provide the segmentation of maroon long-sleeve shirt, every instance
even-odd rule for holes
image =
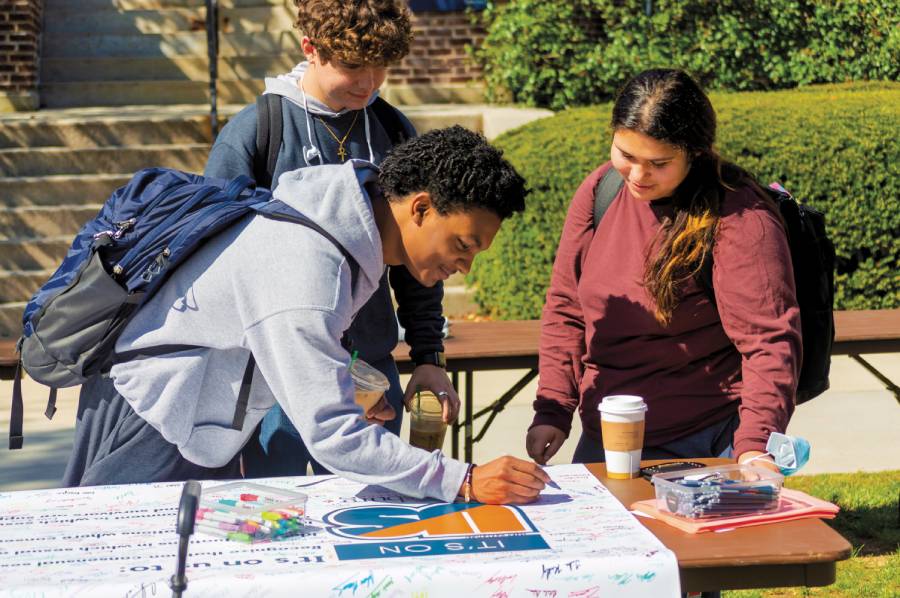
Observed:
[[[698,431],[739,411],[741,421],[734,438],[735,454],[764,449],[770,431],[784,432],[793,409],[802,348],[800,324],[788,244],[780,220],[750,186],[726,194],[713,253],[713,282],[717,307],[695,280],[688,283],[668,327],[661,326],[653,316],[653,303],[642,282],[647,247],[664,217],[674,212],[670,201],[637,201],[624,185],[593,234],[593,191],[600,177],[610,166],[609,162],[587,177],[575,194],[566,219],[543,314],[539,365],[540,375],[533,425],[550,424],[569,434],[573,412],[578,406],[585,434],[600,441],[598,404],[604,395],[629,394],[643,396],[647,404],[645,446],[657,446]]]

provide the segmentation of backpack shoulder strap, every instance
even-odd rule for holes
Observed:
[[[251,352],[244,372],[232,422],[231,428],[238,431],[242,430],[249,403],[249,398],[253,376],[256,365],[255,358]]]
[[[356,261],[350,252],[332,235],[318,224],[308,218],[285,203],[280,200],[272,199],[251,207],[254,211],[268,218],[289,221],[312,229],[332,243],[342,254],[351,266],[351,270],[355,267]]]
[[[711,302],[715,306],[717,305],[713,284],[713,255],[711,249],[704,257],[696,276],[696,280]],[[793,199],[779,184],[778,189],[763,186],[759,186],[771,197],[780,213],[780,202],[787,196],[793,203]],[[785,227],[785,232],[790,239],[789,231]]]
[[[259,186],[271,189],[276,164],[282,141],[283,119],[281,97],[275,94],[264,94],[257,97],[257,118],[256,149],[253,161],[254,178]]]
[[[615,168],[610,167],[601,178],[594,190],[594,201],[593,230],[596,231],[604,215],[624,184],[624,180]]]
[[[699,269],[695,277],[700,287],[705,293],[713,306],[717,305],[713,283],[713,255],[711,249],[703,258]],[[793,203],[794,201],[790,194],[779,185],[776,189],[764,186],[760,186],[763,191],[767,193],[774,203],[779,213],[781,212],[780,202],[786,198]],[[790,240],[789,232],[785,226],[785,232]]]
[[[396,108],[391,105],[379,95],[371,105],[372,111],[387,133],[393,145],[397,145],[407,140],[409,136]]]
[[[14,450],[21,449],[23,445],[23,419],[24,415],[22,391],[21,387],[22,377],[22,368],[21,357],[19,357],[16,366],[13,385],[13,392],[10,415],[9,434],[9,449]]]

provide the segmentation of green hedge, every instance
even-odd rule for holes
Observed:
[[[825,212],[828,229],[838,252],[836,309],[900,308],[900,102],[900,83],[872,83],[859,85],[831,85],[793,91],[711,94],[719,119],[719,148],[723,155],[755,173],[762,182],[780,181],[801,200]],[[532,188],[525,212],[507,220],[488,252],[477,258],[468,281],[476,285],[475,299],[483,313],[499,318],[539,318],[558,241],[571,196],[587,174],[609,158],[609,104],[575,109],[531,123],[495,140]]]
[[[489,98],[557,109],[606,101],[633,75],[647,68],[677,66],[691,72],[709,89],[734,90],[766,90],[790,88],[810,83],[833,83],[860,80],[897,80],[900,76],[900,4],[895,0],[694,0],[653,0],[651,17],[645,13],[646,0],[569,0],[561,3],[544,0],[513,0],[503,3],[493,2],[481,16],[488,35],[473,53],[484,72]]]

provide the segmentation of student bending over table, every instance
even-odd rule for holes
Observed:
[[[793,410],[801,356],[800,321],[788,244],[778,209],[748,172],[720,158],[715,150],[716,116],[708,97],[686,73],[676,70],[649,70],[638,75],[624,86],[613,107],[611,159],[587,177],[575,194],[566,218],[543,313],[539,364],[540,378],[533,423],[527,434],[527,452],[542,465],[555,454],[570,432],[573,411],[579,408],[584,430],[573,457],[576,463],[604,461],[598,405],[603,396],[618,394],[642,395],[647,405],[644,459],[733,456],[743,461],[761,454],[772,431],[784,432]],[[625,182],[594,232],[594,190],[603,175],[613,167]],[[702,262],[711,254],[715,304],[696,278]]]
[[[470,465],[412,447],[379,425],[368,425],[354,399],[354,385],[349,371],[350,355],[340,341],[356,314],[376,290],[387,265],[404,265],[421,284],[431,286],[459,271],[467,272],[476,254],[488,248],[505,217],[524,209],[524,181],[498,151],[477,134],[455,127],[428,133],[395,148],[378,171],[371,163],[357,161],[284,172],[274,195],[322,227],[335,241],[305,226],[258,216],[247,217],[218,235],[184,262],[123,330],[115,351],[132,357],[113,366],[108,377],[95,377],[82,388],[74,449],[63,482],[69,486],[239,477],[238,454],[261,419],[277,401],[297,428],[312,457],[333,472],[364,483],[377,484],[416,497],[427,496],[449,501],[471,488],[471,498],[490,503],[524,503],[535,499],[549,477],[535,464],[506,456],[471,470],[471,486],[466,483]],[[252,354],[256,364],[242,429],[231,429],[244,371]],[[396,414],[383,397],[366,415],[370,423],[390,420]],[[193,345],[197,348],[160,354],[169,345]]]
[[[280,173],[306,166],[337,164],[356,157],[380,164],[396,140],[416,136],[412,124],[398,111],[378,96],[390,66],[408,54],[411,37],[410,13],[404,0],[305,0],[296,3],[296,26],[302,36],[299,47],[306,59],[287,73],[265,80],[265,95],[278,100],[282,112],[283,130],[270,133],[281,147],[270,174],[276,187]],[[379,286],[355,318],[346,335],[359,357],[382,372],[391,383],[386,397],[398,416],[384,424],[388,430],[400,434],[404,396],[411,396],[419,386],[437,393],[446,392],[458,412],[458,396],[441,364],[443,283],[424,288],[401,264],[386,269]],[[301,438],[282,408],[275,404],[241,453],[245,477],[305,475],[310,458]],[[254,164],[267,157],[257,155],[257,106],[254,102],[229,120],[211,150],[204,175],[219,178],[233,178],[242,174],[257,178],[260,185],[274,190],[264,173],[255,172]],[[399,318],[413,359],[417,365],[404,392],[391,352],[397,346]],[[319,463],[311,461],[313,472],[326,473]],[[391,288],[398,308],[392,307]]]

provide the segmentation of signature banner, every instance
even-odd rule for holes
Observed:
[[[495,598],[679,597],[678,566],[674,555],[647,530],[581,465],[546,467],[554,482],[536,503],[523,506],[502,506],[424,501],[332,476],[273,478],[253,482],[306,493],[308,522],[303,534],[278,542],[243,544],[197,532],[191,537],[187,568],[189,582],[185,597],[260,596],[328,596],[337,598],[382,597],[489,596]],[[168,580],[175,570],[178,541],[175,526],[182,483],[129,485],[0,493],[0,597],[102,596],[140,597],[169,595]],[[205,489],[222,482],[204,482]]]

